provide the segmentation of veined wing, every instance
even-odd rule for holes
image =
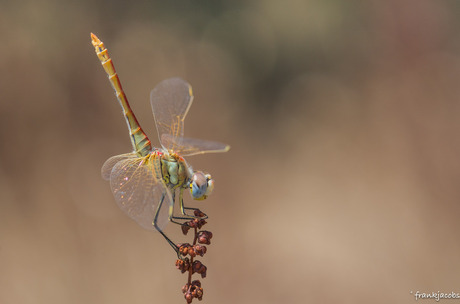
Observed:
[[[178,153],[183,156],[187,156],[199,154],[210,153],[227,152],[230,148],[230,146],[219,142],[210,141],[192,138],[181,137],[177,137],[167,134],[163,134],[161,140],[164,145],[171,146],[175,147],[174,151]]]
[[[169,150],[177,150],[174,142],[165,143],[161,141],[164,134],[168,134],[174,137],[182,137],[184,134],[184,121],[193,100],[192,87],[186,82],[179,78],[170,78],[159,83],[151,92],[151,104],[158,134],[161,143],[164,149]]]
[[[111,173],[113,168],[119,161],[127,159],[137,158],[139,157],[137,153],[131,152],[133,153],[129,153],[113,156],[106,160],[106,161],[103,165],[101,171],[102,176],[104,180],[110,180]]]
[[[159,212],[157,223],[160,229],[164,228],[168,221],[168,208],[172,203],[171,193],[167,188],[162,181],[158,180],[154,174],[153,162],[158,160],[150,156],[142,157],[127,157],[123,158],[124,155],[119,155],[120,160],[113,165],[110,176],[110,180],[111,188],[117,204],[123,212],[136,221],[142,227],[149,230],[154,230],[153,221],[158,207],[161,201],[163,203]],[[116,161],[116,158],[107,160],[106,164],[110,161],[106,168],[111,167],[111,163]]]

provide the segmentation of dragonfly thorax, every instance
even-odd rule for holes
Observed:
[[[158,164],[155,169],[156,175],[158,179],[162,179],[165,184],[172,189],[189,187],[192,198],[196,200],[204,200],[210,195],[214,187],[214,182],[210,175],[199,171],[194,171],[187,163],[183,157],[172,151],[168,151],[156,149],[150,153],[155,158],[160,161],[154,162]]]
[[[188,187],[188,185],[192,176],[191,169],[186,162],[182,157],[175,153],[170,153],[162,151],[157,150],[152,152],[159,160],[158,164],[160,168],[156,169],[157,178],[161,178],[166,185],[172,189],[183,187]]]

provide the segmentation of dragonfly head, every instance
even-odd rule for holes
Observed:
[[[204,174],[203,172],[199,171],[195,171],[192,177],[192,180],[190,184],[190,189],[192,198],[196,200],[203,200],[207,198],[211,193],[214,187],[214,182],[210,175],[208,174]]]

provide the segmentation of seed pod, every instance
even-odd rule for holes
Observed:
[[[181,228],[184,235],[188,235],[187,234],[190,229],[190,226],[185,223],[182,225],[181,224]]]
[[[191,284],[192,286],[201,287],[201,282],[199,280],[195,280],[191,282]]]
[[[212,233],[208,231],[200,231],[198,235],[198,242],[201,244],[205,244],[209,245],[210,244],[210,240],[212,237]]]
[[[197,228],[200,229],[207,223],[204,219],[199,219],[201,220],[198,220],[197,224]]]
[[[192,303],[193,297],[191,293],[190,292],[186,292],[188,293],[185,293],[184,298],[185,298],[187,303],[189,304]]]
[[[206,214],[202,212],[203,211],[197,209],[197,210],[194,211],[194,215],[197,217],[202,218],[206,216]]]
[[[197,255],[203,256],[206,252],[207,250],[206,246],[197,244],[193,246],[195,251]]]

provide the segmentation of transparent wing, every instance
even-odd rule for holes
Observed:
[[[148,230],[154,230],[153,221],[158,207],[161,201],[162,204],[158,218],[157,223],[161,230],[168,222],[168,208],[172,203],[172,197],[170,192],[163,182],[157,179],[154,174],[153,166],[153,162],[158,160],[148,157],[135,157],[137,158],[128,157],[120,160],[114,165],[110,175],[110,182],[112,191],[116,201],[121,210],[138,223],[139,225]]]
[[[174,142],[166,143],[162,142],[162,135],[168,134],[174,137],[182,137],[184,134],[184,121],[193,100],[192,87],[186,82],[179,78],[170,78],[159,83],[151,92],[151,104],[158,134],[160,142],[165,149],[170,150],[177,150]]]
[[[166,134],[164,134],[161,139],[162,143],[169,146],[173,146],[176,148],[175,151],[176,152],[183,156],[187,156],[199,154],[210,153],[227,152],[230,148],[230,146],[219,142],[210,141],[192,138],[181,137],[177,137]]]
[[[112,170],[116,163],[117,163],[122,160],[130,158],[135,158],[140,157],[135,153],[125,153],[127,154],[123,154],[110,157],[103,165],[101,171],[102,176],[104,180],[109,180],[112,172]]]

